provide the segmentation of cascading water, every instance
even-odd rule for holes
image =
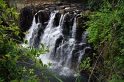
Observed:
[[[75,73],[72,68],[76,68],[75,66],[79,64],[81,61],[84,54],[87,49],[90,49],[90,47],[88,44],[86,47],[86,34],[82,34],[82,40],[80,42],[76,40],[76,21],[76,15],[73,20],[73,25],[68,28],[71,28],[68,35],[63,34],[65,22],[65,16],[70,13],[62,14],[60,18],[59,25],[57,26],[54,25],[54,21],[55,17],[58,12],[59,11],[53,11],[55,12],[51,12],[49,20],[47,25],[43,31],[42,33],[38,33],[41,31],[39,31],[42,27],[42,23],[40,23],[40,20],[37,24],[36,22],[35,15],[34,17],[31,28],[29,29],[28,33],[25,38],[29,41],[29,45],[32,46],[36,47],[34,48],[38,48],[40,47],[40,43],[41,41],[44,45],[45,46],[49,46],[50,51],[51,52],[44,55],[41,55],[40,58],[42,59],[43,63],[48,64],[46,63],[51,62],[53,64],[52,66],[47,69],[49,69],[58,76],[63,79],[63,78],[70,77],[74,78],[76,74]],[[64,81],[65,82],[75,82],[73,78],[72,80]],[[39,17],[38,16],[38,21],[39,19]]]
[[[38,42],[39,44],[38,39],[38,33],[39,31],[42,27],[42,23],[40,23],[39,18],[38,16],[38,23],[36,23],[36,22],[35,15],[32,22],[32,25],[28,31],[27,36],[26,34],[25,39],[29,42],[29,46],[34,46],[36,48],[40,47],[39,46],[39,45]],[[36,15],[38,13],[34,14]]]

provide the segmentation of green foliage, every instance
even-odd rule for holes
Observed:
[[[123,4],[124,6],[124,2],[123,0],[115,1],[113,0],[114,3],[117,2],[116,4],[108,3],[111,1],[106,1],[104,0],[104,6],[100,9],[95,12],[91,13],[93,14],[89,16],[90,20],[87,22],[86,23],[87,27],[88,25],[89,27],[87,30],[89,34],[88,33],[89,41],[89,42],[93,44],[94,49],[96,50],[98,55],[102,57],[104,60],[104,64],[103,68],[99,69],[96,70],[101,72],[99,73],[101,74],[105,77],[103,77],[106,81],[115,82],[123,82],[124,80],[123,76],[124,70],[124,59],[123,61],[124,55],[124,23],[124,9]],[[97,60],[96,63],[99,62],[99,58],[101,57],[97,57]],[[94,71],[95,67],[94,66],[92,71]]]
[[[5,1],[1,0],[0,1],[0,15],[1,13],[0,18],[0,73],[1,71],[0,76],[1,81],[2,81],[6,82],[11,80],[14,79],[20,79],[21,75],[20,76],[21,70],[17,65],[16,66],[18,58],[20,57],[19,55],[21,52],[18,47],[19,47],[17,43],[14,42],[14,38],[12,37],[17,36],[18,36],[19,32],[19,28],[15,25],[14,20],[14,18],[17,18],[17,14],[13,9],[9,8],[7,8],[7,4],[6,6]]]
[[[18,38],[16,37],[20,38],[19,35],[20,30],[16,24],[15,23],[17,19],[18,21],[18,14],[13,8],[9,8],[4,0],[0,0],[0,82],[24,82],[26,81],[21,78],[26,75],[23,74],[26,74],[27,79],[28,77],[28,82],[39,82],[39,80],[37,76],[36,77],[34,68],[39,67],[39,69],[46,69],[47,67],[47,65],[43,64],[41,59],[36,58],[40,56],[40,54],[41,54],[49,52],[48,46],[46,49],[42,43],[41,44],[42,48],[39,50],[35,49],[32,47],[26,47],[26,48],[16,43],[20,40],[15,39]],[[28,62],[25,61],[25,59],[31,59],[34,63],[34,64],[31,68],[27,67],[26,66]],[[47,78],[43,73],[41,76],[47,82],[49,82]],[[24,42],[26,44],[28,43],[25,39]],[[21,61],[22,65],[22,67],[20,64]],[[51,63],[48,64],[51,65]],[[23,66],[24,63],[25,66]]]
[[[86,60],[83,60],[80,65],[82,68],[82,69],[86,70],[84,69],[89,69],[90,71],[90,61],[91,61],[89,57],[87,57]]]

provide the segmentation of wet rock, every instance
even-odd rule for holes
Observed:
[[[77,27],[82,27],[82,26],[84,22],[83,17],[78,17],[77,20]]]
[[[51,12],[57,9],[54,7],[49,7],[49,11]]]
[[[66,12],[63,10],[59,10],[60,15],[61,14],[64,14]]]
[[[43,24],[44,26],[46,21],[47,22],[49,19],[49,13],[48,15],[47,11],[43,10],[41,10],[35,15],[36,21],[37,24],[39,19],[39,22]]]
[[[37,12],[40,10],[44,10],[44,6],[42,5],[37,5],[36,8],[38,11]]]
[[[80,50],[76,49],[74,51],[73,49],[72,56],[72,62],[77,62],[79,57],[79,52],[78,51]]]
[[[65,10],[65,12],[73,12],[73,8],[67,7],[63,10]]]
[[[65,6],[60,6],[59,9],[65,9]]]
[[[69,35],[70,29],[71,27],[72,29],[73,23],[74,15],[70,14],[66,14],[65,16],[63,29],[62,33],[66,36]]]
[[[61,2],[57,2],[56,5],[59,6],[63,5],[63,3]]]
[[[59,22],[61,15],[60,13],[57,13],[55,17],[54,22],[55,27],[59,25]]]
[[[75,11],[74,9],[75,13],[80,14],[82,14],[80,13],[84,11],[80,10],[79,10],[75,8],[74,7]]]
[[[72,6],[75,7],[77,6],[75,4],[71,4],[71,8]]]
[[[23,31],[24,32],[25,32],[31,27],[34,14],[35,14],[35,10],[36,11],[34,6],[29,6],[22,8],[20,12],[19,19],[19,26],[21,30],[20,36],[23,37],[24,37]]]
[[[33,17],[35,13],[35,9],[32,5],[32,7],[30,6],[26,6],[28,7],[23,7],[25,8],[21,9],[19,17],[19,28],[20,26],[22,30],[25,31],[29,29],[32,23]]]
[[[55,50],[54,50],[56,53],[57,46],[58,48],[61,43],[63,39],[63,37],[61,36],[56,40],[55,45]],[[54,54],[55,54],[55,53],[54,52]]]

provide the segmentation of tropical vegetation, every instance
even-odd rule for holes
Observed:
[[[123,61],[124,57],[124,21],[124,1],[122,0],[101,0],[100,2],[102,6],[98,5],[99,6],[95,6],[94,3],[98,2],[99,4],[99,1],[95,0],[88,0],[92,2],[90,2],[90,7],[93,7],[95,11],[93,12],[92,13],[89,17],[90,20],[86,22],[86,24],[88,27],[87,31],[88,33],[88,39],[90,43],[91,43],[94,48],[95,51],[94,56],[96,59],[93,64],[92,67],[91,71],[90,69],[91,74],[89,79],[90,79],[92,75],[96,77],[99,82],[124,82],[124,59]],[[99,65],[99,61],[100,63],[102,65]]]

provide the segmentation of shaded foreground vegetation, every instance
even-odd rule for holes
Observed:
[[[114,1],[104,0],[99,1],[97,0],[89,0],[89,6],[94,10],[95,10],[89,17],[90,21],[86,22],[86,26],[88,26],[88,30],[87,28],[89,42],[92,44],[95,51],[93,57],[82,61],[81,65],[82,69],[78,71],[87,70],[89,74],[89,82],[93,79],[95,78],[98,82],[124,82],[124,55],[124,22],[124,9],[123,4],[124,6],[124,1],[122,0],[112,0]],[[34,65],[39,68],[44,69],[48,66],[47,65],[43,65],[41,60],[36,60],[35,57],[38,57],[40,54],[48,52],[48,49],[44,49],[44,47],[41,43],[42,47],[39,51],[31,47],[25,48],[17,44],[19,37],[20,30],[17,25],[16,23],[18,19],[18,14],[13,8],[9,8],[3,0],[0,0],[0,73],[0,81],[5,82],[14,82],[23,81],[22,77],[24,73],[28,71],[31,77],[28,82],[39,82],[39,80],[35,74],[34,76],[34,72],[33,68],[29,69],[25,67],[19,67],[18,64],[21,58],[21,63],[24,57],[25,58],[31,58],[36,62]],[[46,82],[50,82],[49,81],[45,75],[42,75],[42,76]],[[100,5],[93,5],[96,3],[100,3]],[[23,42],[27,43],[27,40]],[[61,82],[62,81],[58,79],[58,81],[60,81]],[[90,60],[91,61],[93,62],[91,64]]]
[[[38,67],[40,69],[44,69],[48,66],[47,65],[43,65],[42,61],[35,58],[39,57],[39,55],[44,53],[49,52],[49,50],[44,48],[43,44],[41,44],[42,48],[39,51],[35,49],[32,47],[28,47],[26,48],[18,44],[18,43],[22,43],[20,41],[19,33],[20,35],[20,30],[17,25],[18,15],[18,14],[13,8],[9,8],[5,1],[1,0],[0,1],[0,82],[23,82],[22,76],[25,76],[27,78],[29,82],[37,82],[39,81],[38,77],[34,74],[34,66],[35,68]],[[27,68],[26,66],[20,65],[20,61],[23,64],[28,65],[29,62],[26,62],[27,59],[32,59],[33,64],[32,68]],[[42,72],[41,77],[44,79],[42,80],[48,81]],[[27,41],[24,40],[24,43],[27,44]],[[26,72],[26,76],[24,75]]]

